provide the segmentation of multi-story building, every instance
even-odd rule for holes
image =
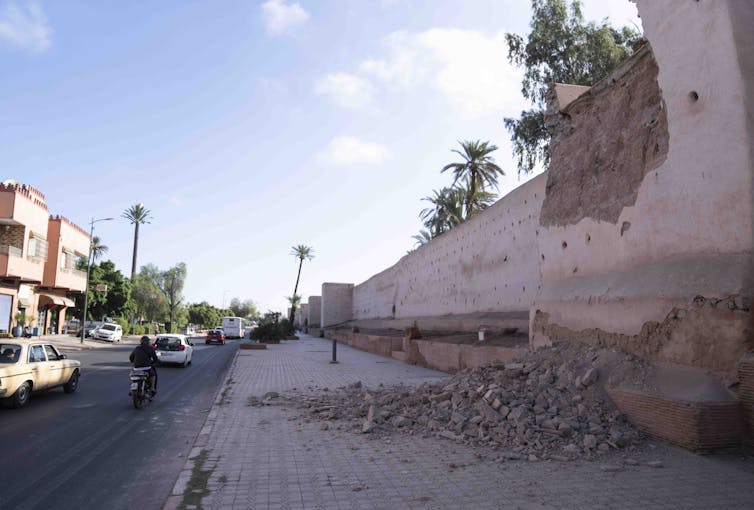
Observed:
[[[86,273],[76,269],[76,260],[88,256],[90,236],[82,229],[63,217],[50,215],[43,194],[31,186],[19,184],[14,181],[6,181],[0,185],[0,333],[8,333],[19,324],[19,312],[24,317],[22,322],[40,334],[61,333],[64,327],[67,310],[75,305],[72,297],[83,292],[86,286]]]

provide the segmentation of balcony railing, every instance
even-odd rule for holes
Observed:
[[[22,250],[18,247],[7,245],[0,245],[0,254],[2,254],[17,257],[22,257]]]

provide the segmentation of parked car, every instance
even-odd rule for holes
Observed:
[[[217,343],[223,345],[225,344],[225,337],[224,333],[222,329],[214,329],[208,331],[205,338],[205,344],[208,345],[211,343]]]
[[[90,337],[94,331],[100,327],[105,323],[101,322],[92,322],[86,321],[84,328],[85,337]],[[77,332],[76,336],[81,336],[81,328]]]
[[[185,335],[179,334],[161,334],[156,337],[154,345],[158,359],[161,364],[179,364],[184,367],[188,366],[191,362],[193,350],[193,343],[189,341]]]
[[[80,361],[69,359],[52,344],[38,341],[15,339],[0,341],[0,397],[9,402],[15,408],[23,407],[27,403],[31,393],[56,387],[62,386],[66,393],[72,393],[77,390],[80,373]]]
[[[92,338],[102,340],[113,342],[120,342],[122,338],[122,329],[120,325],[111,323],[106,323],[101,326],[93,331],[91,334]]]

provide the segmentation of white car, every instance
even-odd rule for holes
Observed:
[[[185,335],[179,334],[161,334],[156,337],[154,345],[158,359],[161,364],[178,364],[185,368],[191,363],[193,351],[193,343],[189,341]]]
[[[13,407],[20,408],[27,403],[32,391],[39,391],[56,387],[62,386],[66,393],[72,393],[77,390],[80,373],[80,361],[70,360],[52,344],[38,341],[15,339],[11,340],[0,340],[0,398],[9,400]]]
[[[113,342],[120,342],[122,338],[122,329],[120,325],[111,323],[105,323],[97,329],[91,332],[91,337],[95,339],[108,341]]]

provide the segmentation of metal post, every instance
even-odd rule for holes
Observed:
[[[86,318],[88,303],[88,295],[90,279],[90,273],[92,262],[93,234],[94,222],[94,218],[93,217],[90,226],[90,240],[88,253],[86,287],[84,291],[85,295],[83,311],[81,323],[81,336],[80,343],[83,344],[84,342],[86,332],[85,327]]]
[[[334,364],[338,363],[337,358],[337,343],[335,339],[333,337],[332,344],[332,359],[329,363]]]
[[[88,303],[88,295],[90,279],[90,273],[92,262],[93,240],[93,231],[95,223],[101,221],[110,221],[115,218],[103,218],[95,220],[93,217],[90,224],[90,238],[88,259],[86,284],[85,291],[85,297],[81,325],[81,336],[80,343],[83,344],[85,336],[85,326]]]

